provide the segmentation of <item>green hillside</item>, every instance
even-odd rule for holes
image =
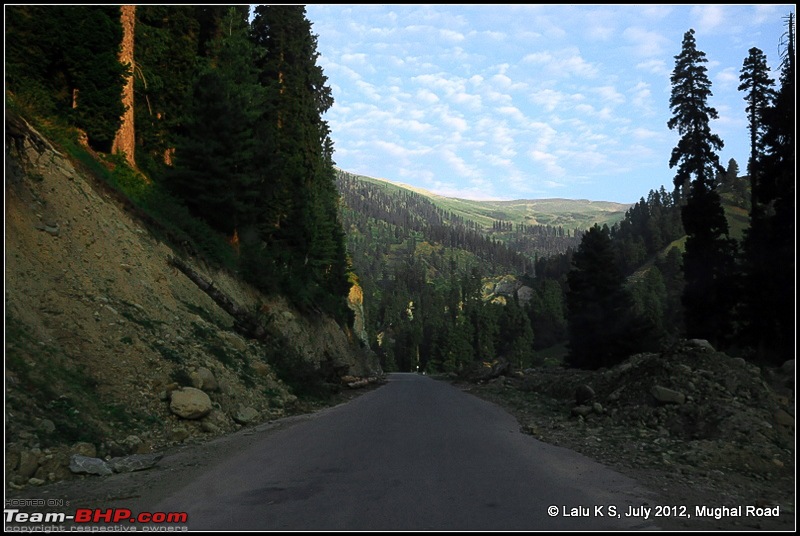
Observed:
[[[392,193],[411,191],[426,197],[437,206],[456,215],[479,224],[485,228],[491,228],[494,221],[500,220],[517,224],[560,226],[570,230],[585,230],[596,224],[611,226],[624,218],[625,213],[632,205],[603,201],[577,200],[556,198],[550,199],[515,200],[507,201],[473,200],[445,197],[423,189],[383,179],[357,175],[359,179],[377,185]]]

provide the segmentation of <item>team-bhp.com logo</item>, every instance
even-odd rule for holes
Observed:
[[[81,525],[114,524],[120,525],[136,523],[162,525],[180,523],[186,523],[189,515],[185,512],[143,512],[136,514],[126,508],[100,509],[79,508],[72,516],[62,512],[50,512],[46,513],[34,512],[23,512],[18,509],[6,508],[4,514],[6,523],[29,524],[35,523],[42,524],[72,523]]]
[[[119,523],[123,522],[140,523],[185,523],[188,518],[187,512],[153,512],[155,513],[143,512],[134,516],[130,510],[124,509],[77,509],[74,518],[74,523]]]

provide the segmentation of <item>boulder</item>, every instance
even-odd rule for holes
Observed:
[[[17,469],[17,473],[26,479],[34,476],[34,475],[39,467],[39,454],[28,450],[24,450],[20,452],[19,461],[19,465]]]
[[[173,391],[171,395],[170,410],[176,415],[185,419],[198,419],[203,417],[209,413],[212,409],[212,402],[208,395],[202,390],[190,387],[186,387]]]
[[[660,404],[682,404],[687,400],[684,394],[680,392],[657,385],[650,390],[652,395]]]
[[[77,454],[71,455],[69,467],[70,471],[76,474],[87,474],[103,476],[109,475],[113,473],[111,467],[104,461],[98,458],[93,458]]]
[[[236,412],[233,416],[234,421],[240,424],[245,425],[250,424],[254,422],[259,418],[260,414],[257,410],[251,407],[239,406]]]
[[[198,369],[190,374],[193,387],[206,392],[213,392],[219,390],[219,385],[215,376],[208,368],[200,367]]]
[[[475,382],[483,381],[487,381],[509,373],[511,369],[511,364],[506,360],[501,358],[490,362],[477,362],[465,371],[464,375],[467,380]]]
[[[163,456],[162,454],[133,454],[135,455],[113,458],[107,462],[114,472],[118,473],[133,472],[149,469],[157,464]]]

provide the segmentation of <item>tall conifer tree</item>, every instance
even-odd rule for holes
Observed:
[[[679,131],[680,138],[672,153],[669,164],[671,168],[677,166],[674,182],[677,194],[684,204],[682,208],[682,222],[688,237],[684,257],[684,271],[686,282],[683,297],[687,336],[691,338],[704,338],[722,344],[729,338],[732,328],[732,315],[736,294],[733,282],[735,242],[728,238],[729,229],[719,194],[715,189],[715,176],[724,171],[715,152],[723,147],[723,141],[710,131],[710,120],[718,118],[718,112],[706,102],[712,94],[710,80],[706,77],[706,54],[697,49],[693,29],[684,34],[681,53],[675,57],[675,67],[671,77],[672,89],[670,104],[673,115],[668,122],[668,128]]]
[[[302,5],[272,5],[256,7],[251,36],[262,54],[259,64],[260,81],[267,92],[269,105],[264,107],[257,134],[262,143],[259,159],[260,183],[263,206],[260,216],[260,238],[278,253],[272,259],[273,265],[280,271],[301,302],[329,302],[330,307],[337,308],[348,290],[344,234],[338,221],[338,192],[336,188],[332,145],[328,125],[321,117],[333,104],[331,90],[327,85],[327,78],[316,62],[319,55],[316,49],[317,41]]]
[[[759,48],[751,48],[748,56],[744,61],[740,76],[740,85],[738,89],[746,92],[745,99],[747,103],[748,126],[750,135],[750,155],[748,163],[748,169],[751,185],[751,216],[757,217],[760,209],[757,197],[758,191],[758,178],[764,150],[763,135],[765,126],[764,115],[774,96],[773,86],[774,82],[769,76],[769,71],[764,53]]]
[[[761,112],[756,121],[762,144],[757,148],[758,171],[756,179],[752,181],[754,202],[751,211],[751,226],[745,238],[745,259],[747,288],[742,342],[754,348],[758,359],[779,364],[794,357],[795,332],[794,315],[796,284],[794,275],[795,263],[795,124],[794,19],[791,13],[787,19],[786,45],[782,57],[780,87],[777,93],[771,93],[768,105],[759,108]],[[747,89],[753,87],[750,83],[742,85]],[[748,81],[755,76],[748,73]]]
[[[573,267],[568,276],[567,304],[568,308],[568,326],[570,353],[567,359],[572,366],[584,368],[598,368],[611,365],[622,360],[641,348],[643,338],[642,325],[634,319],[632,298],[623,285],[624,278],[616,263],[609,228],[596,225],[584,234],[580,247],[573,256]]]
[[[231,7],[223,20],[223,31],[211,44],[211,60],[196,80],[185,114],[182,134],[178,139],[175,157],[175,166],[170,183],[194,213],[228,235],[233,235],[241,225],[249,223],[257,211],[256,179],[254,162],[258,142],[253,134],[257,119],[264,102],[264,92],[257,79],[255,48],[249,39],[249,27],[245,13]]]

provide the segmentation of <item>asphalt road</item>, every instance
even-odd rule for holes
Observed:
[[[449,384],[414,374],[392,374],[387,384],[348,403],[323,411],[311,418],[265,436],[241,451],[231,452],[228,459],[199,476],[188,485],[162,500],[152,511],[187,512],[189,530],[359,531],[430,530],[645,530],[658,528],[652,516],[644,520],[642,507],[653,507],[652,494],[630,479],[572,451],[548,445],[520,432],[517,420],[497,406],[463,392]],[[557,507],[558,515],[549,515],[548,507]],[[635,508],[639,515],[628,517],[629,508]]]

